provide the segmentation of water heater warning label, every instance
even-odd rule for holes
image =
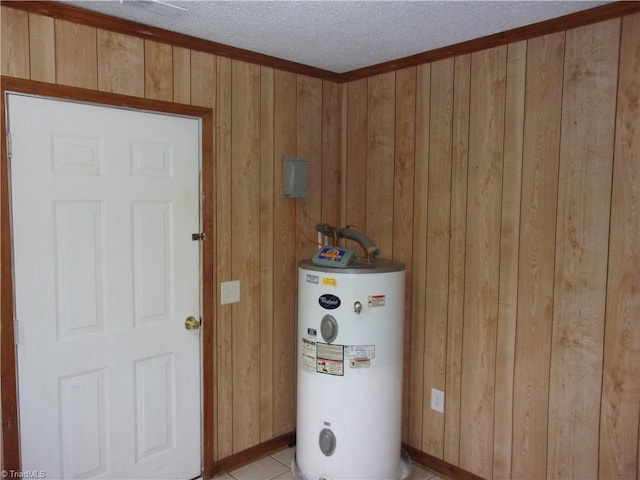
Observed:
[[[316,372],[331,375],[344,376],[344,346],[342,345],[327,344],[318,342],[316,345]]]
[[[371,295],[373,296],[368,296],[368,307],[384,307],[386,303],[386,295]]]
[[[349,363],[349,367],[355,369],[370,368],[371,364],[371,359],[375,359],[375,345],[347,345],[345,348],[345,358],[347,358]]]
[[[375,345],[346,345],[345,348],[345,357],[352,359],[371,359],[375,358]]]
[[[312,339],[308,338],[303,338],[302,349],[302,367],[304,371],[312,373],[316,371],[316,341]]]

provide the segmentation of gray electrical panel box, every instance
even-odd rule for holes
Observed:
[[[282,165],[282,176],[283,193],[290,198],[306,198],[308,195],[308,163],[306,158],[296,158],[284,157]]]

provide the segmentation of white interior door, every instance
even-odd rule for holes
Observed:
[[[192,478],[201,474],[201,391],[199,330],[185,330],[185,317],[200,315],[199,242],[192,241],[191,234],[199,231],[199,208],[200,120],[196,119],[110,108],[11,94],[8,99],[9,126],[12,143],[11,188],[20,427],[22,469],[46,472],[47,478]]]

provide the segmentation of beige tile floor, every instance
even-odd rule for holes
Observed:
[[[281,450],[269,456],[260,459],[250,464],[219,476],[215,477],[215,480],[294,480],[290,468],[292,459],[296,448],[294,447]],[[408,480],[443,480],[442,478],[414,463],[412,467],[412,473]]]

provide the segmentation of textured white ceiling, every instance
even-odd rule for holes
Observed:
[[[108,1],[69,1],[65,3],[136,22],[272,56],[338,73],[342,73],[500,32],[568,14],[611,2],[605,1],[426,1],[343,1],[339,0],[309,1],[246,0],[206,1],[162,0],[172,4],[187,8],[185,12],[140,0],[124,1],[112,0]]]

